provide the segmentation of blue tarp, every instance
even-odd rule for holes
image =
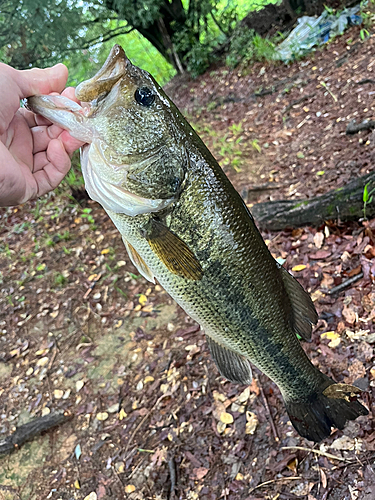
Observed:
[[[362,18],[358,13],[361,7],[358,5],[349,9],[345,9],[341,12],[335,15],[326,10],[319,18],[314,17],[304,16],[298,19],[298,24],[285,40],[279,45],[276,51],[275,59],[279,59],[283,61],[288,62],[305,53],[311,51],[314,46],[323,44],[329,41],[330,38],[342,34],[348,26],[362,24]]]

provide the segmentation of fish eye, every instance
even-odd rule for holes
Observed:
[[[154,103],[155,99],[155,95],[150,88],[146,87],[141,87],[136,90],[135,94],[135,98],[137,102],[143,106],[149,107]]]

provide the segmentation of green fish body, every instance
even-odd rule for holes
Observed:
[[[206,334],[212,356],[221,374],[232,381],[244,384],[252,383],[250,361],[273,380],[281,390],[291,422],[301,435],[313,441],[319,441],[328,436],[332,427],[344,428],[345,422],[369,413],[357,400],[359,389],[343,384],[336,384],[311,364],[295,334],[309,340],[317,315],[311,299],[296,280],[275,261],[264,242],[247,207],[206,147],[173,104],[149,74],[131,64],[120,47],[115,45],[103,67],[93,78],[80,84],[76,90],[76,97],[91,104],[83,107],[56,96],[36,96],[28,99],[28,107],[64,127],[74,136],[87,142],[82,151],[82,166],[86,187],[91,197],[101,203],[121,234],[131,259],[143,276],[152,282],[156,279],[186,312],[199,323]]]

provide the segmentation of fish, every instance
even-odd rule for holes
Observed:
[[[269,377],[280,389],[290,421],[298,433],[308,440],[318,442],[329,436],[333,427],[343,429],[347,421],[369,413],[358,399],[361,391],[357,387],[335,382],[311,363],[297,336],[309,341],[318,316],[311,298],[296,279],[274,259],[267,247],[248,208],[208,149],[177,108],[150,74],[132,64],[120,45],[114,45],[103,67],[93,77],[79,84],[75,91],[78,103],[61,96],[29,96],[26,107],[69,131],[71,135],[86,143],[81,149],[81,165],[87,192],[91,198],[101,204],[121,234],[130,258],[140,274],[153,283],[157,281],[200,327],[205,333],[210,352],[220,374],[231,382],[251,385],[253,365]]]

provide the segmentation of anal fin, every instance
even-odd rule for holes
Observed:
[[[233,382],[240,383],[246,385],[250,385],[252,380],[252,370],[249,361],[244,357],[214,341],[210,336],[206,335],[207,340],[212,357],[221,375]]]
[[[150,246],[153,251],[168,269],[171,273],[193,280],[200,280],[203,275],[203,270],[198,260],[189,248],[186,243],[161,222],[151,218],[146,227],[143,228],[142,233],[147,240]]]
[[[293,327],[296,333],[297,333],[305,340],[311,340],[312,325],[317,323],[318,317],[315,307],[309,295],[302,286],[286,269],[281,266],[279,266],[283,282],[291,303],[293,312]]]
[[[142,258],[130,243],[123,237],[123,241],[131,261],[135,267],[136,267],[140,274],[144,277],[149,281],[155,284],[155,278],[151,270],[146,264]]]

